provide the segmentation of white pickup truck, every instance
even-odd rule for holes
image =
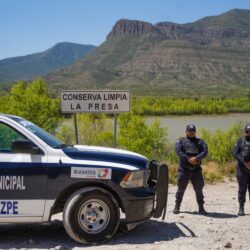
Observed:
[[[66,145],[47,132],[25,119],[12,115],[0,114],[0,223],[17,223],[48,222],[53,214],[63,212],[63,223],[68,235],[76,241],[82,243],[95,243],[110,239],[116,233],[121,221],[120,212],[125,213],[124,223],[134,225],[153,217],[165,217],[168,189],[168,169],[166,165],[153,161],[148,161],[145,157],[132,152],[111,148],[76,145]]]

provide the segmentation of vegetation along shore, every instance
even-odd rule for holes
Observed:
[[[151,125],[146,125],[143,115],[181,115],[204,114],[225,114],[231,112],[250,112],[250,96],[246,96],[241,98],[191,98],[193,99],[163,97],[159,98],[151,97],[133,97],[131,105],[133,110],[129,113],[124,113],[119,115],[119,125],[117,142],[119,148],[135,151],[144,155],[151,159],[155,159],[166,161],[170,168],[170,181],[174,183],[177,169],[178,159],[174,151],[174,144],[169,141],[167,129],[161,127],[159,122],[156,118]],[[30,120],[54,134],[60,139],[68,144],[74,144],[74,131],[72,126],[63,123],[64,119],[60,111],[59,99],[50,96],[47,85],[42,79],[37,79],[28,84],[21,82],[16,83],[12,88],[9,94],[2,94],[0,101],[0,112],[18,115]],[[225,131],[219,130],[212,132],[207,129],[200,129],[199,134],[207,143],[209,148],[209,155],[204,163],[203,169],[206,180],[210,182],[223,180],[224,176],[233,176],[235,172],[235,164],[232,153],[233,146],[236,141],[242,134],[242,124],[236,123]],[[107,115],[101,114],[78,114],[79,143],[91,145],[109,146],[113,146],[113,127],[112,120]]]

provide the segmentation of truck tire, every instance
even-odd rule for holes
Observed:
[[[63,221],[64,227],[69,236],[74,240],[80,243],[88,244],[101,242],[110,239],[116,232],[119,226],[120,222],[120,211],[117,202],[111,194],[105,190],[98,188],[84,188],[77,191],[70,196],[67,201],[64,208],[63,215]]]

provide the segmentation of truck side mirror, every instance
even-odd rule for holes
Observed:
[[[13,153],[20,153],[37,154],[43,154],[41,150],[37,147],[33,147],[33,144],[28,140],[13,140],[12,142],[11,149]]]

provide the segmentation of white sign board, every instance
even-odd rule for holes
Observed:
[[[61,91],[61,111],[64,113],[85,113],[83,112],[94,113],[103,112],[107,113],[111,113],[130,112],[130,91],[73,91],[75,90],[70,91],[64,90],[66,91]]]

